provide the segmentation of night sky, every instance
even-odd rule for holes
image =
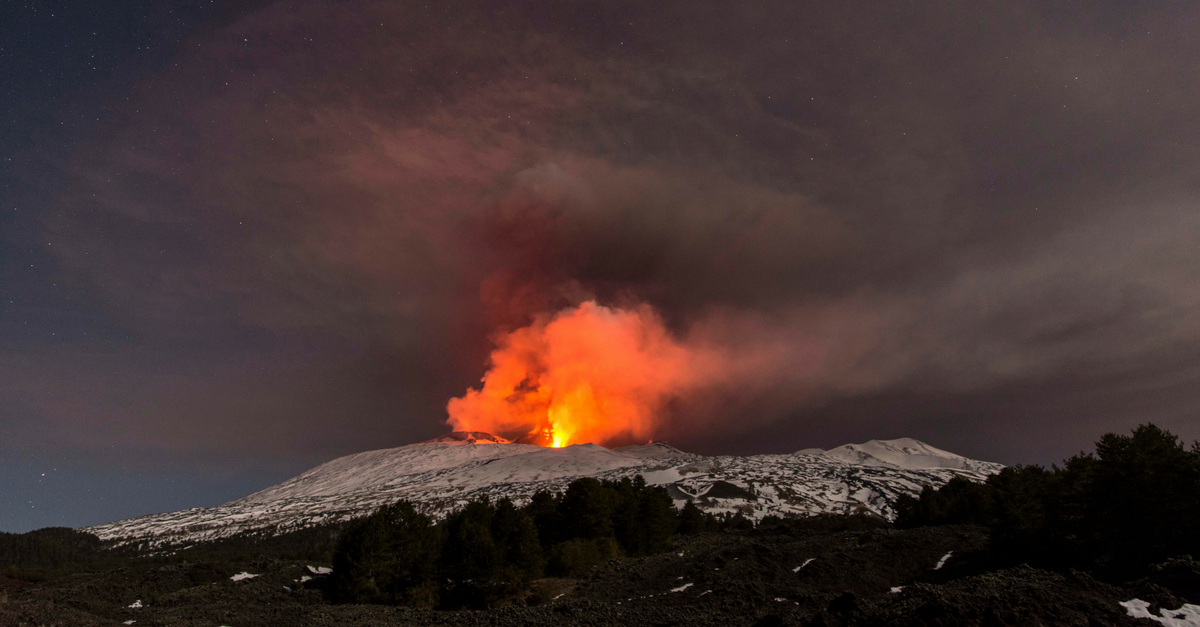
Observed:
[[[480,382],[494,335],[589,298],[608,305],[649,304],[679,337],[701,335],[745,360],[719,383],[672,401],[655,436],[696,453],[775,453],[906,435],[970,457],[1008,463],[1050,463],[1089,447],[1100,434],[1151,421],[1190,441],[1200,437],[1200,13],[1193,3],[1119,1],[1000,3],[519,1],[6,2],[0,12],[0,531],[79,525],[229,501],[343,454],[416,442],[445,432],[446,401]]]

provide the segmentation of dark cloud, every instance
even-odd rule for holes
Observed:
[[[698,451],[771,451],[906,434],[999,462],[1050,461],[1083,447],[1099,433],[1153,419],[1190,438],[1199,436],[1192,364],[1200,355],[1197,121],[1196,10],[1183,4],[930,4],[901,8],[871,4],[515,3],[306,2],[274,4],[184,43],[173,61],[114,104],[120,111],[97,135],[71,146],[45,227],[65,278],[99,294],[96,306],[130,331],[119,347],[75,346],[3,357],[15,375],[1,392],[33,408],[47,431],[26,431],[29,446],[124,446],[166,451],[235,451],[309,463],[354,450],[406,443],[441,431],[446,400],[474,384],[483,371],[491,333],[584,298],[654,304],[676,332],[736,354],[728,381],[677,405],[662,435]]]

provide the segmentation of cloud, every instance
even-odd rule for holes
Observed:
[[[930,5],[895,14],[858,6],[676,7],[630,3],[363,3],[278,3],[188,43],[174,65],[139,84],[100,135],[73,148],[47,228],[66,274],[96,287],[104,310],[134,330],[136,350],[155,355],[143,364],[117,359],[131,374],[113,408],[144,392],[161,399],[129,420],[161,430],[153,446],[184,448],[224,416],[267,417],[251,440],[266,443],[279,428],[311,434],[310,442],[344,429],[350,412],[330,412],[352,392],[361,412],[343,449],[402,443],[437,432],[445,402],[479,380],[494,335],[591,298],[612,306],[649,302],[675,335],[721,348],[738,362],[724,382],[668,408],[676,434],[705,426],[689,443],[712,448],[728,434],[791,430],[826,438],[875,438],[895,417],[820,425],[819,413],[906,391],[936,400],[1045,383],[1045,399],[1066,369],[1082,379],[1116,376],[1197,352],[1195,178],[1195,80],[1157,70],[1186,55],[1195,18],[1162,8],[1089,16],[1018,7],[976,7],[952,13]],[[265,364],[298,363],[305,391],[282,379],[248,389],[237,374],[248,353]],[[981,440],[1007,428],[1002,420],[962,415]],[[182,390],[144,373],[152,368],[187,372]],[[196,373],[179,362],[200,354],[213,371]],[[175,412],[201,396],[225,399]],[[343,389],[319,381],[370,381]],[[70,398],[88,399],[86,382]]]

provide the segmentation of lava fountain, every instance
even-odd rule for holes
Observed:
[[[645,440],[652,436],[663,406],[673,397],[701,381],[705,360],[704,351],[688,347],[676,340],[648,304],[628,309],[606,307],[590,301],[498,336],[482,386],[448,402],[449,424],[457,431],[484,431],[554,448],[587,441],[602,444],[618,440]]]

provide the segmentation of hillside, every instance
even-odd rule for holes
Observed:
[[[659,442],[610,450],[593,444],[581,444],[557,449],[514,443],[483,433],[454,433],[427,442],[345,456],[316,467],[285,482],[221,506],[145,516],[86,528],[102,539],[150,547],[200,542],[260,530],[280,532],[351,519],[403,498],[427,512],[439,517],[476,497],[509,498],[520,503],[539,490],[561,491],[574,478],[590,476],[606,480],[642,474],[650,485],[665,486],[678,507],[693,501],[701,510],[716,514],[741,514],[755,521],[769,515],[804,515],[864,512],[892,519],[899,495],[917,495],[925,485],[938,486],[957,476],[979,481],[1002,468],[999,464],[971,460],[910,439],[876,441],[839,447],[831,450],[806,449],[790,455],[703,456],[686,453]]]

